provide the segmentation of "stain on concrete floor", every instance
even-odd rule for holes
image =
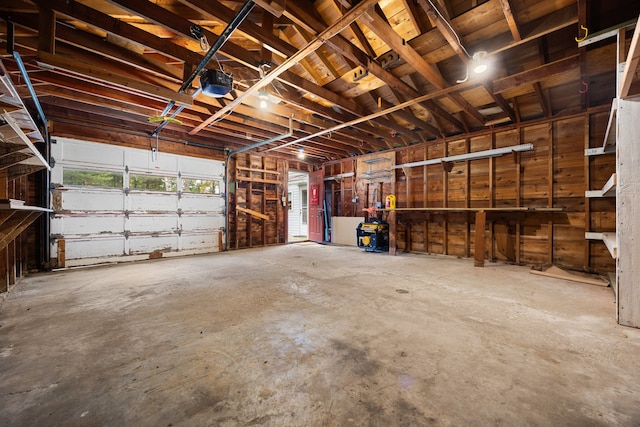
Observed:
[[[640,331],[615,325],[612,290],[531,275],[527,268],[495,264],[474,269],[473,261],[422,255],[387,256],[351,248],[302,244],[42,274],[28,277],[12,292],[0,308],[0,424],[14,426],[312,426],[609,425],[640,425]]]

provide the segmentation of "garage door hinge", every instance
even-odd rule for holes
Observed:
[[[129,195],[130,191],[131,190],[127,187],[125,188],[123,189],[125,190],[123,190],[126,195]]]
[[[129,210],[125,210],[124,212],[125,216],[125,218],[129,218],[130,212]]]
[[[49,164],[51,168],[55,167],[56,161],[55,163],[55,158],[51,156],[49,162]]]
[[[130,235],[130,231],[129,230],[125,230],[124,233],[125,240],[126,239],[128,239]]]
[[[179,217],[182,216],[183,212],[183,211],[180,207],[177,211],[177,213]]]

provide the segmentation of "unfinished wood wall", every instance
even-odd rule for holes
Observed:
[[[0,214],[0,293],[6,293],[27,271],[38,270],[42,268],[41,239],[41,229],[43,217],[38,213],[15,212],[8,210],[2,210]],[[0,199],[14,199],[24,201],[26,205],[40,205],[40,197],[41,177],[40,173],[28,175],[22,175],[9,178],[6,169],[0,172]]]
[[[290,168],[295,170],[310,171],[309,166],[305,164],[269,157],[240,153],[232,157],[228,164],[230,180],[229,195],[227,249],[237,249],[282,244],[287,242],[287,218],[288,210],[284,208],[287,202],[287,174]]]
[[[562,208],[563,212],[488,212],[484,246],[486,259],[528,265],[554,264],[590,271],[606,272],[615,270],[615,263],[602,242],[585,240],[585,231],[615,231],[615,199],[585,199],[585,190],[602,187],[615,168],[615,155],[584,157],[585,148],[601,145],[608,114],[596,112],[551,121],[477,134],[470,137],[446,140],[412,146],[395,150],[395,165],[529,143],[533,144],[534,151],[508,154],[500,157],[414,167],[395,170],[395,182],[364,183],[362,172],[355,170],[355,177],[329,183],[333,206],[332,215],[347,216],[362,215],[363,209],[384,201],[387,195],[395,194],[398,208],[509,208],[520,207],[543,208]],[[414,211],[397,213],[397,247],[399,251],[411,251],[467,257],[474,256],[474,226],[475,216],[473,212],[449,210],[440,212]],[[357,163],[352,159],[325,164],[325,176],[333,176],[353,169]],[[383,220],[389,214],[382,212]]]

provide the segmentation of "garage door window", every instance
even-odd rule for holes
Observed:
[[[182,191],[186,193],[211,194],[220,195],[220,182],[215,180],[207,180],[186,178],[182,178]]]
[[[130,174],[130,189],[135,190],[150,191],[177,192],[177,178],[164,176],[159,176],[136,174]]]
[[[68,186],[81,186],[107,188],[113,188],[122,189],[123,185],[123,173],[119,172],[103,171],[83,169],[69,169],[65,168],[63,172],[63,185]]]

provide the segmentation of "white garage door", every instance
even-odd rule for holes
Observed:
[[[222,233],[225,224],[224,209],[224,162],[94,143],[65,138],[56,138],[51,151],[55,164],[52,170],[54,216],[51,222],[52,244],[52,258],[64,259],[64,265],[69,266],[148,258],[152,256],[167,256],[221,251]]]

